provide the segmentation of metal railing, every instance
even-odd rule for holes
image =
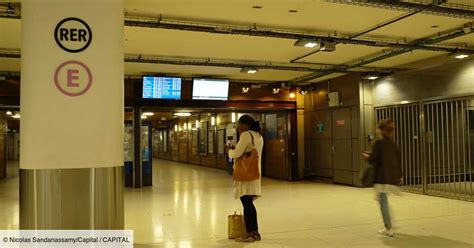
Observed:
[[[407,191],[470,201],[474,200],[473,182],[472,177],[473,173],[474,139],[474,97],[468,98],[421,102],[403,105],[376,108],[376,122],[389,118],[393,119],[396,126],[394,138],[399,146],[402,155],[403,189]]]

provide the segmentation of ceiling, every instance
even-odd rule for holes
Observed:
[[[166,20],[246,27],[254,26],[258,29],[280,30],[310,34],[344,37],[367,29],[407,14],[407,11],[333,3],[323,0],[227,0],[225,4],[220,0],[125,0],[125,16],[160,17]],[[299,60],[302,64],[289,63],[294,59],[315,50],[313,49],[293,46],[295,39],[260,37],[245,35],[237,35],[125,26],[125,54],[205,59],[218,59],[253,64],[273,64],[298,65],[313,68],[327,68],[333,65],[346,65],[394,49],[389,47],[370,46],[354,44],[337,44],[335,52],[317,52]],[[134,63],[126,62],[124,72],[128,75],[141,75],[154,73],[187,76],[206,76],[225,77],[229,79],[267,82],[272,81],[289,81],[311,74],[307,71],[261,69],[255,74],[241,73],[238,67],[156,64],[152,63]],[[472,19],[418,13],[357,37],[363,39],[381,39],[405,43],[457,29],[467,24],[472,23]],[[439,63],[440,59],[447,63],[454,60],[445,52],[421,50],[416,50],[375,62],[354,70],[378,70],[385,71],[417,69],[429,66],[434,59]],[[0,49],[11,49],[19,51],[21,44],[21,27],[19,19],[0,18]],[[474,33],[445,41],[438,44],[449,46],[474,49]],[[20,58],[0,58],[0,71],[20,71]],[[454,0],[447,3],[469,5],[474,12],[474,0]],[[344,71],[322,76],[309,81],[316,82],[342,75]],[[319,64],[329,64],[324,67]]]

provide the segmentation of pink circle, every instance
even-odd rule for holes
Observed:
[[[71,60],[63,63],[56,69],[54,77],[55,84],[59,91],[65,95],[73,97],[79,96],[84,94],[89,90],[92,85],[92,74],[89,68],[83,63],[79,61]],[[59,83],[58,76],[62,68],[70,64],[75,64],[80,66],[84,68],[87,73],[89,77],[89,80],[87,86],[81,91],[76,93],[72,93],[67,91],[61,87]]]

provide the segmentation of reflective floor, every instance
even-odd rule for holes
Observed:
[[[125,193],[125,214],[126,228],[134,230],[136,247],[306,247],[436,247],[474,247],[474,203],[407,193],[389,198],[392,207],[397,235],[393,238],[377,236],[376,231],[383,226],[373,190],[334,185],[303,182],[292,183],[272,180],[263,180],[263,197],[256,201],[263,241],[251,244],[241,244],[227,239],[227,215],[236,210],[242,211],[240,203],[232,198],[231,177],[222,171],[178,163],[154,160],[154,178],[155,186],[141,189],[127,189]],[[13,176],[5,180],[0,180],[0,229],[18,229],[18,177]]]

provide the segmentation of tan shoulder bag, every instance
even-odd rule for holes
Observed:
[[[236,159],[234,171],[233,176],[234,181],[239,181],[243,182],[256,180],[261,178],[260,177],[259,162],[259,158],[258,153],[255,147],[254,138],[251,132],[248,133],[251,135],[252,141],[252,146],[253,144],[252,150],[243,154],[242,157]]]

